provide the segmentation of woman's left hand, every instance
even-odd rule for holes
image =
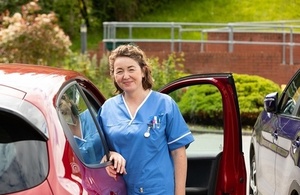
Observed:
[[[123,156],[116,152],[112,151],[110,151],[110,156],[109,161],[112,161],[113,163],[113,165],[110,165],[106,167],[106,170],[109,176],[113,177],[116,181],[117,175],[118,174],[127,174],[125,167],[126,165],[126,161],[123,157]],[[105,155],[101,161],[102,162],[106,162],[107,160]]]
[[[126,161],[123,157],[123,156],[116,152],[112,151],[110,151],[110,156],[109,160],[113,162],[113,166],[117,173],[122,174],[127,174],[125,167],[126,165]]]

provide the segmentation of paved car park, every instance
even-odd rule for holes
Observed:
[[[222,139],[222,135],[218,134],[204,134],[206,135],[201,134],[195,135],[194,133],[195,141],[195,142],[190,145],[188,149],[188,153],[192,153],[200,150],[208,153],[207,148],[208,145],[213,145],[214,148],[219,148],[220,146],[220,142],[218,142]],[[243,138],[243,148],[245,160],[247,171],[248,173],[249,167],[249,149],[251,136],[249,135],[243,135],[242,140]]]
[[[223,137],[221,134],[194,134],[195,140],[190,146],[187,151],[188,155],[189,153],[191,154],[196,152],[207,153],[207,154],[212,153],[217,153],[220,148],[220,144]],[[249,149],[251,136],[249,135],[244,135],[242,136],[243,144],[243,149],[246,167],[247,173],[247,193],[248,195],[249,169]],[[215,151],[210,150],[209,152],[208,148],[215,148]]]

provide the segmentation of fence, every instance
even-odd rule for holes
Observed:
[[[294,64],[295,55],[294,50],[296,46],[300,53],[300,43],[296,42],[300,39],[300,25],[299,27],[300,20],[291,20],[287,21],[261,22],[216,23],[194,23],[160,22],[103,22],[103,39],[102,41],[105,48],[109,50],[113,49],[120,44],[127,43],[151,42],[154,43],[170,43],[170,52],[181,52],[183,44],[190,43],[199,44],[199,52],[206,52],[213,48],[214,50],[221,45],[226,47],[226,52],[230,53],[237,52],[242,45],[249,47],[254,45],[258,46],[279,47],[282,57],[282,65],[287,63],[287,58],[290,65]],[[256,39],[256,35],[267,34],[274,38],[260,39]],[[216,47],[211,47],[211,45],[216,45]]]

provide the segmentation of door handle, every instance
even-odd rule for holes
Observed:
[[[295,154],[297,150],[300,146],[300,139],[298,136],[297,139],[292,142],[292,148],[293,154]]]
[[[273,141],[278,139],[278,134],[276,129],[273,133],[272,131]]]

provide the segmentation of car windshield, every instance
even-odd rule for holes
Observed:
[[[48,172],[48,165],[47,148],[45,139],[35,128],[31,123],[18,114],[7,110],[0,109],[0,116],[1,120],[0,125],[0,194],[6,194],[28,189],[37,185],[44,181]]]

